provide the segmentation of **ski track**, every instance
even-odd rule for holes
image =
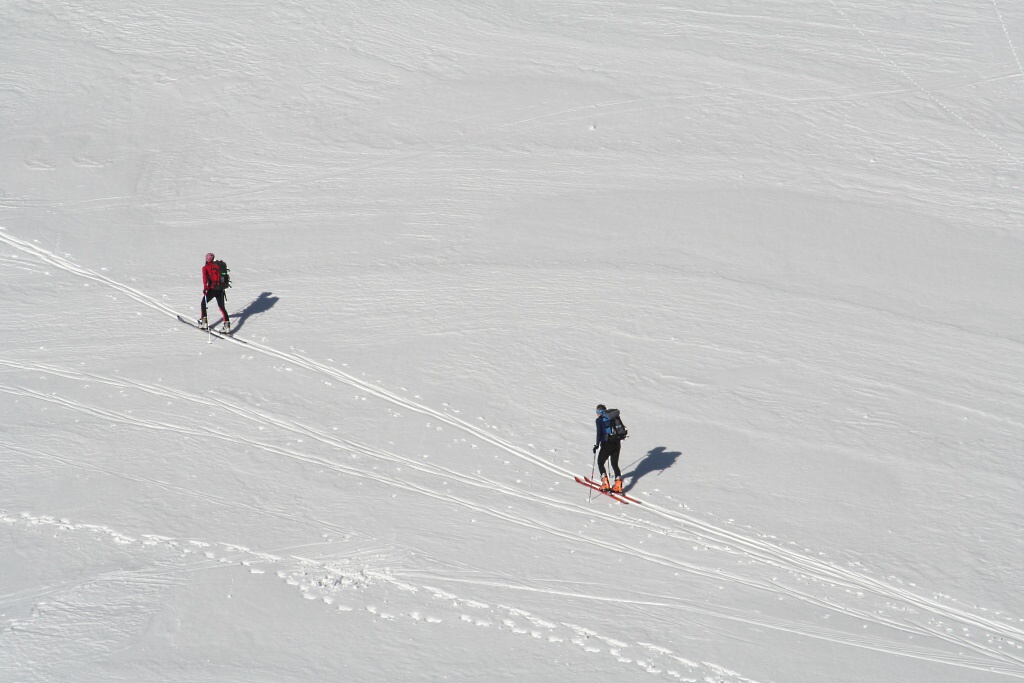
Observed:
[[[951,117],[983,139],[992,147],[999,151],[1015,166],[1024,166],[1024,161],[1017,157],[950,107],[939,100],[932,91],[922,86],[890,57],[834,0],[828,0],[832,7],[871,47],[877,54],[919,92],[926,96],[930,101]],[[1002,18],[998,11],[998,6],[993,3],[1001,24]],[[1010,46],[1016,60],[1016,51],[1011,40]],[[1021,67],[1018,59],[1017,66]],[[1002,25],[1005,32],[1005,24]]]
[[[990,0],[995,11],[998,21],[1018,69],[1017,75],[1024,76],[1024,67],[1021,62],[1014,43],[1011,38],[1005,22],[996,0]]]
[[[190,572],[242,567],[255,579],[269,574],[296,589],[301,599],[335,610],[346,618],[370,618],[386,622],[410,621],[428,625],[449,624],[479,628],[494,628],[514,636],[522,636],[553,647],[575,647],[589,654],[604,654],[624,665],[635,665],[648,673],[693,683],[710,680],[738,683],[756,683],[751,679],[709,662],[697,662],[674,655],[671,649],[645,642],[629,643],[602,635],[584,626],[551,620],[510,605],[493,605],[466,598],[431,585],[411,583],[386,567],[392,563],[392,548],[366,547],[338,555],[332,548],[332,560],[324,561],[292,553],[289,548],[265,553],[232,543],[178,538],[155,534],[128,535],[102,525],[74,523],[68,519],[23,512],[17,515],[0,512],[0,525],[55,530],[55,536],[62,534],[88,535],[98,542],[103,540],[149,553],[155,564],[143,570],[107,572],[89,579],[0,595],[0,609],[93,584],[114,581],[172,585],[176,576]],[[31,629],[31,622],[39,617],[34,614],[24,619],[10,619],[0,632],[11,635]],[[387,597],[391,588],[406,598]],[[624,656],[624,651],[637,652],[636,656]]]
[[[211,435],[229,442],[246,444],[264,451],[315,463],[323,467],[434,497],[538,531],[552,533],[564,538],[585,542],[711,579],[723,580],[790,596],[812,605],[916,635],[936,637],[960,646],[978,649],[978,645],[950,637],[940,624],[919,627],[846,606],[774,582],[756,581],[715,567],[702,567],[626,545],[611,543],[508,514],[472,501],[389,477],[252,440],[236,434],[219,430],[197,430],[162,422],[142,420],[126,414],[93,408],[63,398],[26,389],[0,385],[0,392],[46,401],[103,419],[137,427],[171,431],[192,436]],[[191,401],[212,408],[220,408],[263,425],[272,425],[342,450],[384,460],[467,485],[537,502],[561,509],[678,538],[678,533],[643,520],[624,518],[505,485],[483,477],[462,474],[453,470],[403,457],[324,434],[309,427],[219,399],[198,396],[181,391],[118,378],[111,378],[38,364],[16,363],[0,360],[0,366],[54,375],[83,382],[102,383],[121,388],[135,388],[160,397]],[[724,530],[702,523],[705,533],[681,538],[702,543],[707,547],[730,553],[742,552],[747,558],[791,572],[799,578],[809,578],[832,587],[854,592],[869,591],[916,606],[927,614],[929,610],[914,602],[910,593],[897,594],[888,586],[863,575],[838,569],[826,576],[820,571],[821,561],[786,564],[780,561],[780,551],[806,561],[808,557],[771,545],[767,546],[777,552],[774,556],[736,542],[747,538],[729,531],[731,538],[723,538]],[[807,635],[815,634],[781,623],[772,624],[763,620],[755,623]],[[204,494],[198,494],[213,502],[236,505]],[[53,459],[69,464],[77,464],[52,455]],[[275,516],[296,519],[278,511]],[[164,482],[150,482],[167,488]]]
[[[20,387],[0,386],[0,392],[46,401],[99,418],[137,427],[240,442],[258,449],[449,502],[512,523],[709,578],[731,582],[795,598],[807,604],[909,634],[935,638],[979,655],[981,659],[955,657],[931,650],[910,648],[876,639],[858,638],[805,626],[782,623],[760,616],[750,618],[719,614],[715,616],[910,657],[1024,678],[1024,656],[1014,655],[955,634],[946,622],[953,622],[961,633],[973,627],[993,641],[1024,642],[1022,629],[913,592],[859,572],[802,553],[665,508],[647,499],[637,509],[637,516],[598,514],[602,519],[708,545],[855,594],[861,592],[888,599],[918,611],[931,623],[908,622],[845,605],[772,581],[753,579],[715,568],[703,567],[625,545],[586,536],[515,515],[454,495],[381,474],[355,469],[326,459],[221,431],[197,430],[165,422],[146,420]],[[176,390],[121,379],[105,378],[45,366],[0,361],[0,365],[16,369],[50,372],[72,379],[89,379],[167,397],[198,402],[234,413],[241,417],[309,436],[331,447],[386,460],[475,487],[487,489],[594,517],[595,509],[534,493],[529,494],[483,477],[467,475],[326,435],[312,428],[219,399],[204,398]],[[333,379],[379,399],[446,424],[559,477],[570,479],[574,473],[466,421],[416,402],[297,353],[286,352],[249,340],[244,347]],[[179,313],[143,293],[10,235],[0,228],[0,241],[51,266],[114,289],[141,304],[176,319]],[[638,516],[646,512],[670,523],[668,528]]]
[[[791,597],[812,605],[907,634],[936,638],[1012,664],[1016,659],[996,650],[963,638],[951,636],[943,623],[920,625],[898,621],[820,597],[771,581],[754,580],[717,568],[700,566],[624,544],[610,542],[545,524],[519,514],[511,514],[489,506],[384,475],[341,465],[328,460],[245,438],[241,435],[213,430],[212,436],[234,443],[242,443],[272,453],[316,464],[320,467],[426,495],[536,531],[555,535],[565,540],[585,543],[713,580],[730,582]],[[576,593],[544,591],[574,598],[614,603],[627,607],[643,606],[682,609],[694,613],[884,652],[982,670],[994,670],[993,666],[983,660],[953,657],[928,649],[894,645],[880,638],[865,638],[757,615],[738,615],[691,605],[679,600],[651,601],[597,598]],[[605,521],[659,531],[642,520],[624,519],[580,505],[530,494],[473,476],[460,476],[448,470],[434,472],[432,467],[363,447],[363,453],[372,457],[377,454],[411,467],[416,466],[431,474],[448,476],[464,483],[543,503]],[[95,409],[58,397],[0,385],[0,392],[46,401],[95,415],[109,421],[199,436],[212,435],[210,431],[192,430],[163,422],[147,421],[112,411]],[[480,585],[500,586],[513,590],[529,590],[518,585],[476,582]],[[848,584],[844,587],[850,592],[868,590],[862,585]],[[110,383],[126,386],[134,384],[130,381],[110,379]],[[338,443],[340,447],[351,451],[352,442]],[[75,466],[75,462],[55,456],[47,456]],[[330,529],[341,530],[336,525],[320,522]],[[829,581],[828,586],[842,588],[842,584]],[[98,376],[88,375],[84,379],[99,381]],[[198,402],[211,404],[210,400],[195,397]],[[1004,672],[1016,675],[1024,675],[1008,668]],[[28,366],[22,368],[40,371],[40,367]],[[182,392],[172,391],[165,395],[178,395]]]

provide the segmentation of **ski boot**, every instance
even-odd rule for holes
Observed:
[[[208,330],[208,325],[207,318],[202,316],[197,322],[197,327],[201,330]]]
[[[230,334],[231,330],[230,322],[229,320],[225,320],[221,331],[225,334]]]
[[[620,476],[615,479],[614,484],[611,489],[611,492],[621,494],[622,492],[623,482]]]
[[[609,480],[606,475],[602,475],[601,480],[600,490],[608,492],[610,489]]]

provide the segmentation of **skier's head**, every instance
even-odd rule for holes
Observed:
[[[596,408],[596,413],[600,415],[601,414],[602,414],[607,410],[605,405],[603,404],[598,404]]]
[[[205,257],[205,259],[206,263],[210,263],[214,261],[215,257],[216,256],[212,253],[207,253]]]

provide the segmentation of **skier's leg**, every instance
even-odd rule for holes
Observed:
[[[621,441],[615,441],[614,446],[610,454],[611,465],[615,475],[615,481],[611,490],[615,493],[621,493],[623,490],[623,485],[621,472],[619,466],[619,459],[621,447]]]
[[[197,322],[198,327],[204,330],[208,328],[207,317],[207,305],[208,295],[205,291],[201,299],[201,318]]]
[[[619,466],[619,459],[621,447],[621,442],[616,441],[611,442],[612,446],[609,453],[612,469],[614,472],[616,479],[621,479],[621,472]]]
[[[217,303],[225,323],[230,323],[228,312],[227,313],[225,302],[225,294],[223,290],[215,292]]]
[[[602,443],[598,456],[598,465],[601,476],[601,486],[602,490],[608,490],[610,486],[605,466],[611,452],[610,446],[611,442],[607,441]]]

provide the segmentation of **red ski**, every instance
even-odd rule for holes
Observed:
[[[624,493],[616,493],[613,495],[619,496],[627,501],[638,504],[643,504],[642,501],[635,498]],[[599,488],[600,484],[588,478],[589,477],[584,477],[584,483],[590,485],[595,486]]]
[[[574,477],[577,482],[589,488],[605,495],[623,504],[629,504],[629,501],[623,497],[619,497],[619,494],[615,494],[610,491],[603,490],[600,485],[587,478]]]

